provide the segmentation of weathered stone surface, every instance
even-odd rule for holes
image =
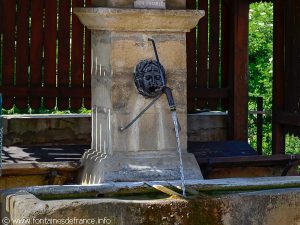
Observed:
[[[92,0],[93,6],[106,7],[119,7],[132,8],[134,4],[134,0]],[[168,9],[185,9],[186,3],[186,1],[184,0],[167,0],[166,3]]]
[[[171,10],[149,9],[132,9],[110,8],[75,8],[74,12],[79,18],[82,23],[92,30],[126,31],[140,31],[171,32],[187,32],[196,26],[200,18],[204,16],[204,11],[198,10]]]
[[[91,219],[96,221],[106,218],[110,224],[136,225],[147,224],[153,224],[172,225],[176,224],[195,225],[201,224],[214,225],[220,224],[227,225],[239,225],[243,224],[252,225],[258,224],[265,225],[296,225],[300,223],[300,177],[286,178],[279,177],[272,180],[268,178],[252,179],[236,179],[201,181],[187,181],[188,189],[192,188],[200,193],[185,199],[181,198],[171,198],[155,189],[155,185],[160,185],[172,189],[171,184],[166,182],[113,183],[94,186],[32,187],[21,190],[10,190],[1,194],[1,218],[8,217],[14,225],[17,219],[28,219],[32,225],[37,223],[33,219],[52,219],[52,222],[58,219],[62,220],[73,219]],[[60,199],[59,196],[72,197],[74,199]],[[181,183],[177,181],[172,183],[173,188]],[[89,224],[90,221],[84,221],[80,224]],[[60,224],[57,221],[51,224]],[[76,195],[81,198],[76,199]]]
[[[89,144],[91,140],[90,130],[91,126],[91,121],[89,115],[18,115],[16,116],[4,116],[3,120],[4,130],[4,145],[8,146],[15,145],[31,145],[64,144]]]
[[[133,72],[136,65],[141,59],[150,58],[154,58],[153,46],[149,42],[147,37],[155,38],[162,63],[166,69],[168,86],[173,89],[173,94],[177,107],[178,113],[186,113],[186,107],[186,65],[185,34],[176,33],[172,34],[168,33],[163,34],[151,33],[142,34],[131,32],[115,32],[93,31],[92,35],[93,51],[93,69],[97,65],[101,64],[102,68],[100,73],[100,66],[98,66],[92,77],[92,96],[101,96],[101,98],[92,98],[93,105],[112,110],[111,115],[112,126],[111,131],[113,152],[126,150],[131,151],[146,150],[175,149],[175,139],[168,104],[165,96],[155,103],[140,120],[125,132],[121,133],[119,128],[127,124],[151,102],[138,94],[133,81]],[[186,119],[184,115],[180,115],[179,121],[182,127],[182,135],[186,130]],[[182,137],[181,142],[184,150],[186,148],[186,137]],[[104,70],[106,73],[106,77],[111,77],[111,81],[104,82]],[[105,59],[102,63],[101,59]]]
[[[188,141],[202,142],[215,141],[222,141],[227,140],[227,132],[228,116],[226,113],[218,112],[207,112],[209,113],[188,114],[187,119],[187,123],[188,131],[187,135],[188,137]]]
[[[186,0],[167,0],[166,3],[167,10],[168,9],[185,9],[186,7]]]
[[[170,78],[174,72],[174,76],[181,76],[175,71],[182,71],[181,77],[186,77],[186,49],[185,34],[175,33],[176,34],[168,33],[158,35],[155,33],[148,32],[143,34],[132,32],[112,32],[112,66],[116,68],[116,72],[120,73],[123,71],[129,71],[133,72],[134,67],[143,59],[151,58],[155,59],[154,51],[151,42],[148,41],[148,38],[152,38],[155,40],[160,60],[166,71],[168,78],[172,79],[173,77]]]
[[[46,176],[44,175],[32,175],[28,176],[4,176],[0,177],[0,190],[15,188],[33,186],[40,185],[44,185],[48,184],[48,180]]]
[[[154,50],[149,38],[155,40],[160,60],[166,71],[167,84],[172,89],[175,102],[178,106],[178,118],[182,129],[180,139],[182,150],[186,152],[187,145],[186,130],[186,46],[185,31],[194,27],[203,15],[203,11],[182,10],[124,9],[118,8],[84,8],[74,10],[83,23],[92,29],[92,131],[92,148],[82,157],[85,174],[98,177],[89,179],[95,182],[124,181],[177,179],[179,163],[174,128],[168,103],[164,95],[131,127],[123,131],[119,128],[124,127],[136,117],[151,101],[138,94],[133,78],[136,65],[143,59],[155,59]],[[187,169],[187,177],[203,179],[200,170],[193,156],[186,153],[184,161],[191,166],[191,170]],[[133,169],[134,162],[138,162]],[[157,157],[158,152],[161,158]],[[140,156],[144,154],[144,158]]]
[[[247,193],[243,193],[236,195],[231,195],[222,197],[218,202],[222,203],[220,210],[223,210],[217,214],[222,218],[223,225],[257,224],[268,225],[287,225],[292,224],[296,225],[300,223],[300,200],[299,189],[278,189],[280,190],[264,191],[259,191]]]
[[[133,6],[134,0],[92,0],[92,5],[96,7],[112,7],[129,8],[133,8]]]
[[[186,128],[186,60],[185,33],[166,33],[160,34],[148,32],[142,34],[134,32],[122,32],[92,31],[92,56],[93,60],[92,71],[92,98],[93,112],[98,112],[93,117],[93,121],[98,121],[93,127],[93,139],[92,148],[83,160],[83,164],[87,167],[86,173],[97,170],[97,174],[103,174],[109,167],[108,159],[117,163],[122,162],[123,168],[116,167],[116,164],[112,163],[116,168],[109,177],[110,181],[124,180],[138,180],[144,175],[144,179],[166,179],[166,176],[156,176],[157,172],[165,173],[171,179],[177,176],[178,158],[176,150],[176,143],[173,123],[171,119],[171,114],[164,94],[132,127],[121,133],[120,128],[126,125],[152,101],[138,94],[133,81],[133,72],[136,65],[141,59],[154,58],[153,46],[148,42],[148,37],[155,38],[161,62],[165,68],[167,76],[167,83],[172,89],[177,108],[179,121],[182,129],[181,134],[181,147],[185,152],[187,147]],[[176,162],[170,159],[167,167],[161,166],[154,153],[152,160],[153,164],[152,173],[148,172],[141,170],[129,173],[125,168],[130,167],[132,161],[115,156],[109,156],[103,160],[104,154],[119,154],[118,152],[148,152],[152,151],[173,151],[173,157]],[[190,158],[193,162],[193,168],[197,170],[195,174],[201,174],[194,158],[190,156],[185,158],[187,165]],[[93,163],[94,160],[101,161],[101,166],[96,167]],[[128,174],[122,178],[119,173]],[[145,162],[137,167],[142,169]],[[107,180],[109,176],[105,177],[102,182]],[[171,162],[175,163],[171,170]],[[168,161],[166,156],[163,161]],[[133,154],[131,159],[135,159]]]
[[[135,0],[134,3],[134,8],[147,8],[152,9],[150,8],[166,9],[166,4],[165,0]]]
[[[8,146],[15,145],[36,145],[59,144],[80,144],[87,145],[91,143],[91,120],[90,115],[49,115],[41,116],[30,115],[26,116],[4,116],[4,145]],[[189,141],[217,141],[226,140],[227,130],[227,115],[218,115],[218,113],[212,113],[208,115],[205,112],[204,114],[194,115],[187,115],[188,122],[187,133]],[[130,120],[125,103],[129,101],[129,96],[125,90],[130,89],[135,92],[133,83],[128,81],[129,87],[123,86],[121,82],[115,88],[119,88],[119,92],[112,92],[117,95],[112,98],[116,100],[113,106],[115,110],[122,113],[122,111],[127,118],[123,120],[122,125],[123,125]],[[180,113],[186,113],[185,104],[186,99],[181,90],[181,76],[176,75],[176,79],[179,86],[178,88],[174,88],[172,79],[167,82],[172,89],[180,90],[180,92],[173,93],[177,106],[177,111]],[[166,116],[170,120],[169,112],[165,96],[162,96],[162,105],[154,104],[153,108],[161,107],[165,110]],[[150,101],[141,97],[141,104],[140,109]],[[122,75],[117,73],[114,79],[122,80]],[[184,118],[179,120],[182,126],[184,126]],[[150,113],[154,113],[154,109],[150,108],[148,112]],[[99,101],[97,104],[105,103],[103,101]],[[103,89],[98,92],[102,93],[104,89]]]
[[[179,157],[176,151],[150,151],[144,152],[138,151],[140,152],[127,152],[95,158],[91,156],[83,159],[84,166],[82,174],[82,184],[86,185],[89,184],[97,184],[114,181],[115,182],[133,182],[142,181],[165,180],[179,180],[181,176],[178,164]],[[199,179],[203,177],[199,169],[196,161],[193,155],[189,153],[183,153],[182,155],[184,167],[184,174],[186,179]],[[97,168],[92,164],[97,163]]]
[[[253,177],[264,177],[281,176],[282,172],[286,169],[286,165],[281,165],[273,166],[275,165],[267,166],[249,166],[245,165],[244,167],[236,167],[238,166],[232,167],[231,167],[210,168],[209,171],[208,176],[207,174],[206,179],[213,179],[228,178]],[[297,176],[299,175],[297,166],[293,166],[289,171],[287,175],[288,176]],[[205,171],[201,171],[204,172],[205,175]]]
[[[58,185],[74,183],[78,176],[79,168],[79,163],[57,162],[55,163],[26,163],[12,164],[4,163],[2,164],[0,182],[0,190],[7,189],[25,187],[41,185]]]
[[[134,114],[130,115],[126,114],[112,114],[112,121],[115,121],[112,124],[112,131],[113,147],[112,145],[113,152],[134,151],[151,151],[155,150],[162,151],[166,150],[167,151],[171,150],[176,151],[176,144],[174,128],[173,122],[169,111],[162,110],[160,113],[146,113],[137,121],[129,128],[126,131],[120,132],[120,127],[124,127],[126,125],[134,118]],[[179,113],[178,116],[178,120],[181,126],[181,133],[182,148],[185,152],[187,147],[186,134],[186,115]]]

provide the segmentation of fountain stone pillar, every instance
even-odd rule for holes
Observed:
[[[151,100],[139,95],[134,83],[133,74],[136,66],[141,60],[149,58],[156,59],[149,37],[155,40],[160,60],[165,69],[167,78],[167,85],[172,89],[175,102],[177,107],[178,119],[181,126],[181,146],[183,153],[184,172],[186,179],[202,179],[201,172],[193,154],[187,153],[187,135],[186,126],[187,122],[186,77],[187,73],[186,58],[186,32],[195,27],[199,19],[204,15],[204,11],[194,10],[178,10],[93,7],[95,8],[78,8],[73,11],[79,18],[82,23],[92,30],[92,121],[92,147],[84,155],[82,159],[83,168],[82,179],[83,184],[93,184],[114,181],[180,180],[179,159],[177,151],[175,134],[170,111],[165,94],[136,122],[128,129],[120,132],[120,127],[126,126]]]

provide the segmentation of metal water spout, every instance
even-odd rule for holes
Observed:
[[[163,93],[165,93],[167,98],[170,110],[171,111],[176,111],[176,107],[172,93],[172,90],[168,87],[164,87],[163,89]]]

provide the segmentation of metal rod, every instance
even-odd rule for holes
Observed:
[[[150,102],[149,105],[148,105],[133,119],[129,124],[124,127],[120,127],[120,131],[123,131],[127,129],[139,119],[153,104],[160,98],[162,94],[160,94]]]
[[[148,41],[151,41],[153,46],[154,51],[156,59],[156,60],[158,63],[160,67],[160,74],[163,85],[162,86],[164,87],[166,85],[164,75],[162,71],[162,65],[160,63],[157,51],[156,46],[154,39],[148,38]]]
[[[155,41],[153,39],[149,38],[147,39],[152,42],[153,47],[155,54],[156,59],[159,64],[160,64],[160,63],[157,51]]]
[[[271,111],[267,110],[257,111],[259,110],[249,110],[248,113],[251,114],[255,114],[253,115],[259,114],[266,115],[270,115],[273,113]]]

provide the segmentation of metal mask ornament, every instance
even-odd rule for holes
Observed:
[[[176,111],[176,106],[172,94],[172,90],[166,86],[166,76],[165,71],[163,67],[159,61],[159,58],[157,52],[155,43],[153,39],[147,39],[152,42],[156,58],[156,60],[148,59],[143,60],[139,62],[136,66],[134,76],[134,82],[138,91],[138,93],[146,97],[150,98],[154,98],[134,119],[125,126],[119,128],[121,132],[127,129],[141,117],[164,93],[166,95],[169,107],[172,112]],[[177,122],[179,126],[180,130],[180,124]]]
[[[147,59],[139,62],[135,68],[134,79],[135,84],[139,93],[140,94],[146,97],[153,98],[158,96],[162,91],[166,83],[166,80],[165,71],[163,67],[158,61],[149,59]]]

